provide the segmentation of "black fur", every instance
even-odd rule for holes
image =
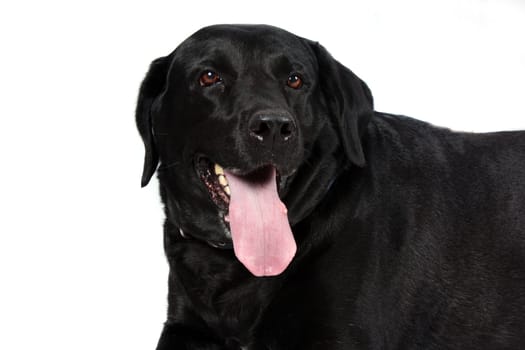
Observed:
[[[170,265],[168,317],[157,349],[241,349],[260,350],[323,349],[525,349],[525,132],[505,132],[485,134],[458,133],[409,118],[374,112],[371,93],[365,83],[331,57],[322,46],[271,26],[224,26],[205,27],[180,45],[171,55],[154,60],[140,90],[136,119],[146,150],[142,186],[146,185],[157,168],[162,199],[165,205],[165,250]],[[195,168],[197,156],[204,155],[223,166],[247,172],[269,163],[279,171],[282,182],[279,194],[287,207],[298,250],[290,266],[278,277],[254,278],[234,256],[228,231]],[[247,119],[259,112],[289,115],[298,127],[296,138],[284,149],[259,148],[247,134]],[[223,81],[210,87],[199,86],[199,76],[208,69],[219,73]],[[285,85],[291,72],[301,73],[305,84],[297,91]]]

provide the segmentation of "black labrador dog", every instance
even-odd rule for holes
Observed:
[[[157,170],[166,217],[163,240],[170,269],[167,321],[156,349],[240,349],[259,350],[324,349],[525,349],[525,131],[481,134],[455,132],[403,116],[375,112],[369,87],[318,44],[274,27],[255,25],[218,25],[199,30],[167,56],[153,61],[140,89],[136,119],[146,150],[142,187]]]

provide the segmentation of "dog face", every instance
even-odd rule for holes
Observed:
[[[280,274],[288,265],[296,252],[295,238],[290,227],[302,220],[319,202],[326,192],[339,167],[349,163],[362,167],[365,161],[361,145],[360,134],[372,112],[372,97],[366,85],[350,71],[338,63],[319,45],[277,28],[266,26],[236,26],[223,25],[204,28],[187,39],[171,55],[154,60],[140,90],[136,116],[138,127],[146,148],[142,186],[146,185],[160,163],[158,174],[169,221],[184,234],[218,247],[233,248],[238,259],[256,276]]]

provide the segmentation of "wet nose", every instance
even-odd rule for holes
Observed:
[[[250,136],[262,143],[269,144],[280,144],[291,140],[296,137],[297,131],[295,124],[292,118],[288,115],[268,114],[255,114],[250,120],[248,124]]]

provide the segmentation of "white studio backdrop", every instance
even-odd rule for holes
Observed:
[[[0,4],[0,119],[0,213],[0,350],[40,349],[154,349],[166,313],[167,269],[162,246],[162,211],[155,180],[146,189],[139,188],[144,148],[134,126],[134,110],[138,88],[151,60],[172,51],[184,38],[203,26],[216,23],[266,23],[282,27],[297,34],[320,42],[339,60],[369,84],[379,111],[404,114],[458,130],[481,131],[525,128],[525,1],[493,0],[377,1],[222,1],[61,1],[13,1]]]

